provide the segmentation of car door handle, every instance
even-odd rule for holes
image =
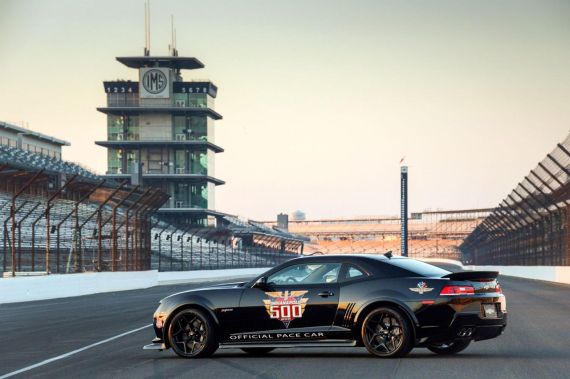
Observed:
[[[333,292],[329,291],[325,291],[318,293],[318,296],[325,297],[333,296],[334,294]]]

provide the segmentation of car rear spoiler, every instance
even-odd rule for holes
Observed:
[[[448,274],[441,278],[448,278],[452,280],[478,280],[476,281],[492,280],[496,279],[500,273],[497,271],[465,271],[461,272],[457,272]]]

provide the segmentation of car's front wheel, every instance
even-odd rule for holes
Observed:
[[[366,317],[362,325],[361,334],[362,340],[368,352],[376,356],[383,357],[400,357],[406,355],[413,347],[414,339],[412,327],[406,316],[400,310],[390,307],[380,307],[371,311]]]
[[[442,343],[436,344],[431,344],[427,346],[429,350],[437,354],[444,355],[450,355],[458,353],[466,349],[470,344],[472,340],[466,339],[458,339]]]
[[[192,358],[205,357],[214,353],[218,347],[218,341],[217,341],[213,323],[210,317],[202,311],[197,309],[184,309],[175,314],[168,328],[168,334],[169,344],[177,355],[186,358]]]

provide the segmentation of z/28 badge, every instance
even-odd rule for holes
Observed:
[[[265,307],[271,319],[279,319],[287,329],[291,321],[297,318],[301,318],[309,298],[302,297],[309,291],[293,291],[271,292],[266,292],[266,295],[270,298],[263,300]]]

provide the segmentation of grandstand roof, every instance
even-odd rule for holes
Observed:
[[[224,117],[213,109],[207,108],[174,107],[162,106],[113,106],[111,107],[99,107],[96,109],[102,113],[116,115],[150,113],[157,113],[166,112],[174,114],[193,114],[199,116],[208,116],[215,120],[220,120]]]
[[[38,139],[59,145],[64,146],[70,146],[70,143],[66,141],[37,132],[5,122],[0,121],[0,129],[4,129],[18,133],[22,133],[26,135],[32,136]]]
[[[87,192],[93,190],[89,199],[99,202],[105,202],[110,206],[119,203],[125,207],[160,206],[168,199],[168,195],[157,189],[141,188],[126,185],[126,183],[104,178],[74,163],[30,152],[17,148],[0,145],[0,175],[18,177],[34,175],[40,172],[44,176],[55,176],[63,173],[73,177],[68,182],[74,181],[70,184],[71,189]]]
[[[64,173],[74,175],[78,175],[84,178],[96,180],[100,180],[101,177],[77,164],[36,153],[29,152],[18,148],[0,145],[0,165],[2,165],[14,168],[32,171],[44,170],[44,172],[59,173]]]
[[[100,146],[114,148],[127,147],[125,148],[134,147],[139,148],[157,146],[167,146],[188,148],[191,147],[208,148],[217,153],[223,152],[225,150],[209,141],[195,140],[184,140],[180,141],[176,140],[166,140],[157,138],[155,139],[124,140],[102,141],[96,141],[95,143]]]
[[[223,218],[225,225],[234,235],[245,235],[250,234],[261,235],[269,237],[273,237],[301,242],[310,240],[308,238],[286,232],[281,229],[264,225],[263,223],[250,220],[244,220],[234,216],[226,215]]]
[[[165,67],[179,69],[199,69],[205,67],[203,63],[196,58],[192,57],[166,56],[133,56],[129,57],[117,57],[116,60],[128,67],[132,68],[151,67]]]

